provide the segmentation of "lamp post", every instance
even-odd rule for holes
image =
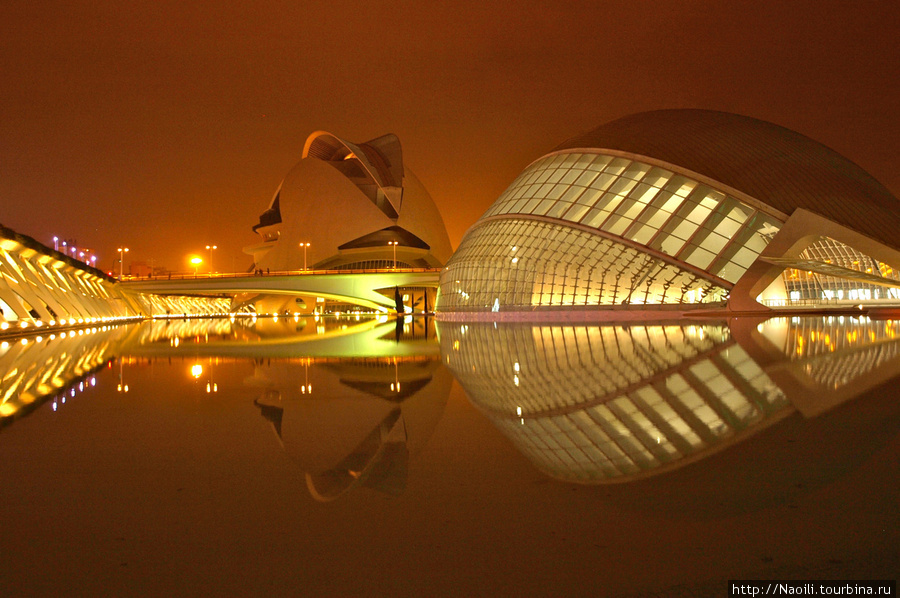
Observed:
[[[212,254],[213,250],[217,249],[217,245],[207,245],[206,248],[209,252],[209,270],[211,275],[213,271],[213,265]]]
[[[57,236],[54,236],[53,238],[54,246],[54,250],[57,251],[59,250],[58,240],[59,240]]]
[[[397,241],[391,241],[387,244],[392,245],[393,249],[393,269],[396,269],[396,250],[398,243]]]
[[[196,278],[198,270],[199,266],[202,262],[202,258],[198,257],[193,257],[190,259],[190,263],[194,266],[194,275]]]
[[[120,247],[118,251],[120,255],[120,275],[119,280],[121,281],[123,279],[124,261],[124,253],[129,251],[129,248],[125,247],[124,248]]]
[[[303,267],[304,271],[307,270],[307,249],[310,245],[309,241],[305,243],[301,242],[300,245],[303,249],[304,255],[304,265]]]

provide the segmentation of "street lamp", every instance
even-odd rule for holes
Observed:
[[[396,269],[396,250],[398,243],[397,241],[389,241],[388,244],[393,246],[393,269]]]
[[[303,249],[304,255],[304,264],[303,269],[307,271],[307,249],[310,245],[309,241],[305,243],[301,242],[300,245]]]
[[[213,250],[217,249],[217,245],[207,245],[206,248],[209,252],[210,257],[209,260],[209,269],[211,275],[213,270],[213,267],[212,254]]]
[[[199,265],[203,262],[202,258],[198,257],[193,257],[190,259],[190,263],[195,267],[194,274],[196,278],[198,270]]]
[[[119,247],[118,251],[120,255],[120,276],[119,280],[121,281],[123,278],[124,256],[124,253],[129,251],[129,248],[125,247],[126,248]]]
[[[58,240],[59,240],[57,236],[54,236],[53,238],[54,246],[54,250],[57,251],[59,250]]]

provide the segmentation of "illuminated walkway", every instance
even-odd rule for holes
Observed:
[[[164,278],[135,281],[127,281],[121,284],[131,291],[163,295],[220,294],[234,295],[241,294],[253,294],[313,296],[335,301],[351,303],[381,311],[395,311],[393,289],[399,287],[436,287],[441,269],[385,269],[374,271],[339,271],[281,272],[258,276],[251,275],[206,277]]]

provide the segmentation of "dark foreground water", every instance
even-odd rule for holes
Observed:
[[[444,324],[418,319],[400,323],[364,319],[172,321],[5,341],[0,348],[0,510],[0,595],[432,596],[604,595],[725,596],[728,578],[895,579],[899,569],[900,323],[834,317],[722,322],[688,321],[629,326]]]

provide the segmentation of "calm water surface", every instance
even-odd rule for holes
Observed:
[[[738,578],[895,578],[900,567],[898,521],[900,435],[900,323],[847,317],[675,322],[611,326],[404,322],[344,319],[178,320],[5,341],[0,348],[0,497],[4,528],[0,538],[0,595],[379,595],[725,595],[726,580]]]

